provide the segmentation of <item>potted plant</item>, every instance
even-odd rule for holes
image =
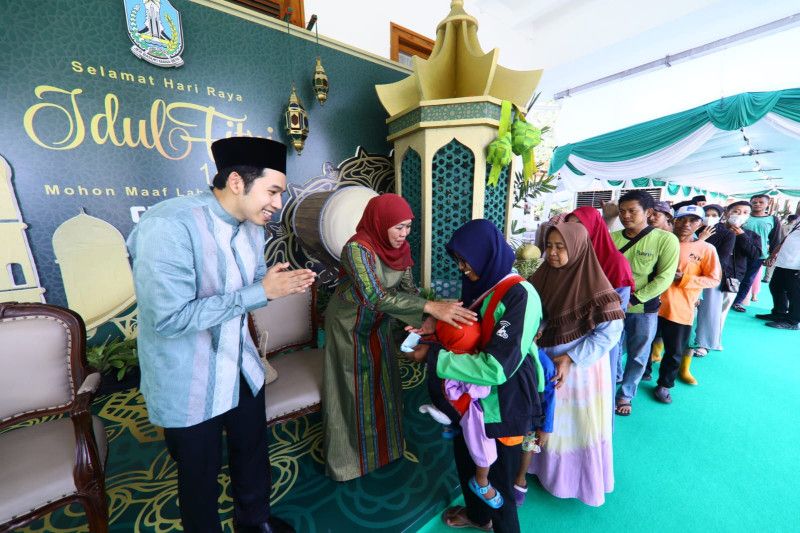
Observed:
[[[105,394],[138,386],[139,380],[139,370],[138,357],[135,338],[129,339],[108,339],[101,344],[87,348],[87,363],[102,374],[102,379],[99,394]]]

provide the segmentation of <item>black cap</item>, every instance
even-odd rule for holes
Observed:
[[[691,203],[693,203],[701,201],[707,201],[706,196],[704,195],[696,195],[698,196],[694,196],[691,200]]]
[[[286,158],[287,150],[286,145],[277,141],[262,138],[250,137],[232,137],[215,141],[211,146],[213,157],[218,171],[222,169],[237,166],[252,166],[260,169],[265,168],[272,169],[286,174]]]

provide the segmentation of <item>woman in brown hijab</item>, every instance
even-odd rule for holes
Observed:
[[[546,235],[545,262],[530,279],[540,296],[547,323],[538,344],[552,360],[556,368],[556,402],[553,431],[540,454],[534,457],[528,472],[538,476],[544,488],[557,497],[579,499],[588,505],[597,506],[604,504],[605,493],[613,491],[612,414],[613,409],[609,352],[618,342],[623,329],[624,314],[620,306],[620,299],[603,272],[584,227],[578,223],[562,222],[549,229]]]

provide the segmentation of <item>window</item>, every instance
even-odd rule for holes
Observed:
[[[427,59],[430,55],[433,49],[434,44],[433,40],[394,23],[390,21],[390,58],[406,66],[410,67],[412,63],[412,56],[418,56]]]
[[[231,2],[246,7],[275,18],[282,19],[286,14],[288,9],[291,9],[291,16],[290,20],[291,24],[305,28],[304,5],[303,0],[227,0]]]
[[[612,190],[602,190],[598,191],[590,191],[578,192],[576,196],[576,207],[591,206],[597,208],[601,208],[601,201],[608,202],[612,201]]]
[[[12,286],[18,287],[26,285],[26,281],[23,269],[21,264],[17,263],[10,263],[7,265],[7,269]]]
[[[657,187],[655,188],[637,188],[621,189],[619,195],[621,196],[630,191],[638,190],[643,191],[648,193],[652,196],[655,201],[660,201],[662,196],[663,191],[663,187]]]

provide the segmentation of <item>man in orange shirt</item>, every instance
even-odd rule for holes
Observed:
[[[684,352],[687,347],[695,312],[695,308],[703,289],[718,286],[721,280],[721,266],[715,247],[705,242],[696,239],[695,233],[700,227],[704,213],[702,207],[694,205],[688,205],[680,208],[675,215],[674,232],[680,242],[680,255],[675,280],[661,296],[662,303],[659,312],[659,323],[665,347],[665,353],[659,369],[658,385],[654,395],[659,402],[672,403],[670,392],[679,373],[682,380],[693,385],[698,384],[689,372],[692,356],[684,357]]]

